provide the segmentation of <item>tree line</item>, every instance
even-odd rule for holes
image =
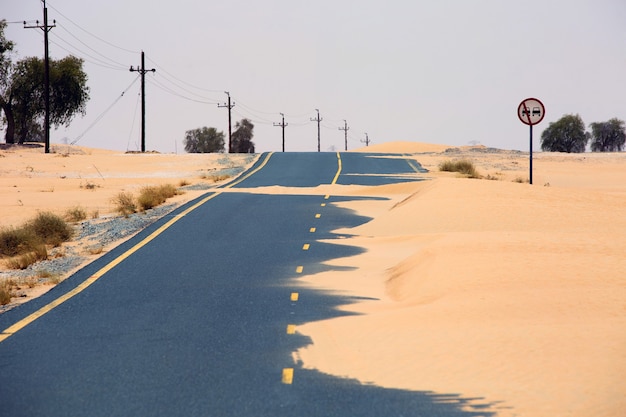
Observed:
[[[187,131],[183,140],[185,151],[189,153],[223,153],[225,150],[225,134],[213,127],[204,127]],[[229,152],[234,153],[255,153],[255,146],[252,141],[254,125],[250,120],[245,118],[235,124],[235,131],[231,134],[230,148]]]
[[[605,122],[595,122],[590,124],[591,131],[588,132],[582,119],[578,114],[574,115],[565,115],[555,122],[551,122],[541,135],[541,147],[543,151],[554,152],[580,153],[586,151],[589,141],[591,152],[619,152],[623,151],[626,143],[626,137],[625,122],[617,118],[613,118]]]

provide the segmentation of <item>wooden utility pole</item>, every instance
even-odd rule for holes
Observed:
[[[362,139],[361,142],[366,144],[366,147],[369,146],[370,141],[367,133],[365,133],[366,139],[363,141]]]
[[[218,104],[218,108],[228,108],[228,135],[229,133],[228,142],[228,153],[232,153],[232,142],[231,144],[232,136],[232,127],[231,114],[231,110],[235,105],[234,101],[231,105],[231,100],[229,92],[225,91],[225,95],[226,93],[228,97],[228,102],[223,104],[223,105]]]
[[[141,68],[136,69],[131,65],[129,72],[139,72],[141,76],[141,95],[142,105],[141,138],[141,152],[146,152],[145,139],[145,72],[153,72],[157,71],[153,68],[154,69],[145,70],[145,56],[143,50],[141,53]]]
[[[347,122],[344,118],[344,127],[339,127],[339,130],[343,130],[344,131],[345,143],[345,151],[349,150],[348,149],[347,140],[347,132],[349,129],[348,125],[347,127]]]
[[[45,110],[44,123],[45,145],[45,153],[50,153],[50,88],[49,65],[49,47],[48,34],[51,29],[56,26],[54,19],[52,27],[48,25],[47,9],[45,0],[43,0],[43,26],[39,25],[38,19],[35,26],[27,26],[24,20],[24,28],[38,28],[43,30],[44,34],[44,90]]]
[[[274,126],[277,126],[282,127],[282,152],[285,152],[285,127],[289,125],[285,123],[284,114],[282,113],[280,113],[282,117],[282,122],[280,123],[273,123]]]
[[[323,119],[320,116],[319,109],[316,109],[317,114],[317,118],[311,118],[311,121],[316,121],[317,123],[317,137],[318,151],[319,153],[321,148],[320,145],[320,123]]]

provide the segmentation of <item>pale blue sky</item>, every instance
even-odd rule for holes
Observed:
[[[127,68],[139,65],[141,49],[146,53],[146,66],[158,72],[146,75],[147,127],[147,149],[165,152],[183,151],[184,131],[208,125],[227,132],[227,110],[216,106],[225,102],[228,90],[234,102],[233,122],[246,116],[254,122],[257,151],[280,151],[282,129],[271,124],[280,121],[280,112],[286,113],[286,147],[288,151],[317,151],[316,107],[322,116],[321,150],[344,150],[343,118],[349,123],[349,149],[363,146],[366,131],[372,143],[400,140],[462,145],[475,141],[496,148],[528,150],[528,128],[519,121],[515,112],[522,98],[538,97],[548,109],[543,123],[535,128],[535,149],[539,149],[540,131],[565,114],[578,112],[587,124],[616,117],[626,119],[626,2],[622,0],[530,0],[517,2],[500,0],[378,1],[317,0],[195,1],[158,2],[139,0],[89,2],[82,0],[48,0],[49,20],[56,19],[58,25],[50,33],[50,55],[58,59],[71,53],[84,59],[92,95],[84,118],[78,116],[69,127],[52,131],[51,142],[73,141],[86,131],[138,76]],[[85,146],[136,151],[140,145],[139,81],[76,143]],[[21,23],[11,23],[5,35],[17,44],[17,58],[43,54],[43,31],[23,28]],[[0,0],[0,17],[10,22],[42,20],[41,0]]]

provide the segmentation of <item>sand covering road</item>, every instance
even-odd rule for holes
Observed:
[[[359,314],[303,325],[297,331],[312,338],[313,343],[293,354],[306,367],[391,388],[448,393],[479,398],[500,416],[623,416],[626,402],[626,154],[535,154],[534,185],[516,182],[528,178],[528,154],[476,147],[456,148],[410,142],[371,146],[361,151],[409,154],[432,172],[420,175],[425,181],[373,187],[355,186],[326,186],[301,192],[380,196],[388,200],[362,200],[340,203],[373,220],[353,229],[336,231],[353,235],[340,243],[365,248],[363,255],[331,261],[332,265],[349,266],[354,270],[309,275],[299,280],[301,284],[342,294],[375,298],[343,308]],[[112,211],[110,198],[121,190],[135,190],[146,184],[174,183],[184,178],[194,183],[202,172],[218,168],[213,155],[130,155],[85,149],[83,155],[43,155],[40,150],[18,151],[8,149],[0,153],[0,212],[3,226],[17,224],[43,209],[59,212],[76,205],[106,213]],[[456,174],[438,172],[437,167],[442,160],[471,158],[482,175],[496,180],[459,178]],[[268,187],[261,192],[296,192]],[[178,197],[183,202],[198,194],[189,193]]]

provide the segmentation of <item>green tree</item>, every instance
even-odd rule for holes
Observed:
[[[11,78],[12,68],[12,54],[14,47],[14,43],[6,39],[4,33],[7,23],[5,19],[1,19],[0,22],[0,113],[5,112],[1,123],[7,125],[7,135],[13,135],[15,130],[12,115],[12,113],[7,114],[6,106],[6,102],[9,96],[9,82]]]
[[[5,113],[8,122],[10,111],[13,117],[19,144],[30,139],[36,139],[41,130],[45,113],[44,76],[44,61],[35,57],[29,57],[17,62],[14,66],[10,83],[10,98],[6,100]],[[51,126],[69,125],[76,114],[84,115],[89,97],[89,89],[87,85],[87,77],[82,67],[84,61],[71,55],[60,60],[50,60],[50,122]],[[14,143],[14,138],[9,137],[7,129],[6,143]]]
[[[254,125],[248,119],[244,118],[239,122],[237,122],[235,126],[236,130],[232,134],[232,141],[231,145],[233,153],[255,153],[255,146],[252,141]]]
[[[3,113],[2,125],[6,125],[5,142],[15,144],[16,136],[21,144],[28,139],[33,140],[41,137],[43,130],[43,120],[45,115],[44,78],[44,63],[42,59],[33,57],[23,59],[14,64],[11,60],[14,44],[6,39],[4,32],[6,25],[6,20],[0,20],[0,108]],[[83,60],[73,56],[69,56],[60,60],[50,60],[50,124],[55,127],[62,125],[68,126],[76,114],[85,114],[86,104],[89,99],[89,89],[87,85],[87,76],[83,69]]]
[[[626,143],[626,134],[624,121],[616,118],[613,118],[606,122],[595,122],[590,124],[591,130],[591,152],[620,152],[623,150]]]
[[[220,153],[224,152],[225,143],[224,138],[224,132],[218,132],[214,127],[203,127],[196,129],[187,131],[185,134],[184,143],[185,151],[189,153]]]
[[[543,151],[554,152],[558,152],[577,153],[584,152],[589,138],[586,132],[584,123],[579,115],[565,115],[556,122],[552,122],[543,132],[541,136],[541,147]]]

